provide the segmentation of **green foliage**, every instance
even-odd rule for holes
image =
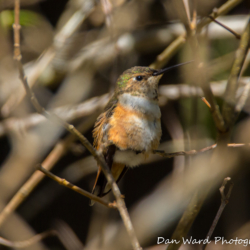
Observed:
[[[21,10],[20,13],[20,25],[26,27],[31,26],[35,26],[39,22],[40,16],[40,15],[32,11],[26,10]],[[7,29],[11,29],[14,22],[14,12],[11,10],[5,10],[0,13],[0,24],[3,28]]]

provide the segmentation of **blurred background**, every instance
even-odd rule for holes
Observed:
[[[194,52],[185,38],[169,55],[161,54],[172,42],[185,33],[184,25],[173,1],[163,0],[104,0],[100,1],[84,0],[21,0],[20,22],[21,26],[21,44],[22,60],[29,83],[41,104],[47,109],[51,110],[74,125],[93,143],[92,132],[95,120],[102,111],[114,89],[116,80],[123,71],[134,66],[149,66],[159,68],[167,67],[194,59]],[[97,204],[90,208],[88,199],[60,185],[46,177],[41,181],[34,181],[37,185],[26,186],[34,180],[35,164],[41,163],[57,175],[88,191],[92,191],[97,169],[96,163],[87,150],[72,136],[61,127],[52,123],[36,113],[23,89],[13,57],[13,42],[14,0],[0,0],[0,235],[12,241],[26,240],[37,234],[53,228],[57,230],[61,236],[61,241],[54,237],[48,238],[24,249],[132,249],[118,211]],[[249,147],[231,149],[227,153],[214,156],[212,151],[194,156],[183,156],[167,159],[155,155],[150,157],[144,165],[129,170],[119,185],[129,211],[137,235],[142,246],[149,249],[157,243],[157,237],[170,238],[190,200],[197,191],[201,191],[201,196],[206,199],[187,236],[198,239],[205,238],[220,205],[221,197],[218,189],[225,177],[230,176],[235,183],[229,203],[221,217],[213,235],[228,238],[236,237],[249,238],[250,216]],[[198,150],[215,143],[218,135],[211,113],[205,103],[201,100],[202,92],[196,81],[196,68],[192,63],[166,73],[160,81],[159,90],[159,103],[162,114],[162,128],[163,132],[160,149],[169,152]],[[210,83],[214,95],[219,105],[223,105],[225,89],[240,41],[234,35],[214,22],[203,28],[197,36],[199,42],[201,58],[205,66],[206,82]],[[250,1],[236,1],[236,5],[217,19],[241,35],[249,19]],[[250,101],[248,99],[233,128],[230,143],[250,143],[249,123]],[[228,1],[217,0],[205,1],[189,0],[189,4],[191,20],[195,9],[198,23]],[[244,87],[249,83],[250,70],[248,54],[244,65],[240,84],[235,94],[237,98],[242,95]],[[1,221],[1,212],[18,192],[16,210]],[[211,184],[209,196],[204,190]],[[111,193],[108,198],[113,202],[114,198]],[[0,249],[11,249],[1,245]],[[28,196],[23,202],[22,195]]]

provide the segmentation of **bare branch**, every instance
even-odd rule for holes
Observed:
[[[92,11],[94,7],[94,1],[90,0],[84,1],[83,6],[74,13],[72,15],[62,28],[58,31],[54,38],[53,44],[43,53],[42,57],[38,60],[34,66],[32,73],[29,77],[29,81],[31,88],[35,84],[40,75],[46,68],[56,56],[56,52],[62,48],[68,38],[72,36],[79,28],[82,23],[88,16]],[[22,88],[18,87],[18,89],[11,95],[3,106],[1,111],[4,116],[9,116],[10,112],[15,109],[25,96],[25,92]],[[17,17],[15,11],[15,29],[14,34],[16,38],[14,45],[16,51],[14,52],[16,57],[16,52],[21,49],[17,47],[20,41],[20,36],[18,35],[18,31],[20,27],[16,21],[19,16],[19,12]]]
[[[227,30],[234,35],[237,39],[241,39],[241,35],[236,32],[229,27],[216,20],[216,19],[211,16],[208,17],[210,18],[216,23]]]
[[[178,156],[182,156],[182,155],[186,156],[195,155],[209,151],[216,148],[217,146],[217,144],[213,144],[213,145],[203,148],[199,150],[181,151],[171,153],[167,153],[163,151],[159,150],[156,150],[152,153],[157,154],[165,158],[172,158]],[[227,144],[227,147],[234,148],[245,147],[249,147],[250,145],[250,143],[231,143]]]
[[[25,200],[34,189],[37,185],[44,177],[44,176],[41,172],[37,171],[36,170],[33,174],[23,185],[12,198],[0,213],[0,227],[3,223],[13,211],[15,211],[18,206]],[[46,157],[42,163],[43,167],[47,169],[48,170],[52,169],[52,168],[56,163],[67,151],[69,147],[74,140],[76,140],[75,136],[71,134],[70,134],[63,140],[58,142],[54,147],[47,157]],[[84,132],[89,129],[93,122],[90,120],[89,122],[85,120],[84,124],[79,124],[78,129],[83,132]]]
[[[203,204],[208,192],[209,188],[207,188],[206,192],[202,192],[196,191],[193,196],[181,218],[171,238],[175,240],[180,243],[174,244],[172,244],[168,245],[167,250],[178,250],[179,248],[182,244],[182,238],[186,236],[190,229]]]
[[[62,106],[48,111],[54,113],[62,119],[67,121],[71,121],[78,118],[82,118],[102,109],[107,104],[108,100],[109,94],[104,94],[104,95],[96,97],[91,98],[83,102],[73,106]],[[177,100],[181,98],[199,97],[203,97],[202,99],[205,103],[204,94],[201,88],[199,87],[186,84],[171,84],[167,85],[163,85],[159,86],[159,91],[160,99],[159,106],[165,106],[168,100]],[[8,133],[13,131],[17,133],[20,131],[25,131],[41,123],[42,122],[46,121],[46,118],[39,114],[35,113],[23,118],[16,118],[14,117],[8,118],[0,122],[0,137]],[[219,97],[223,97],[226,87],[227,80],[223,80],[218,82],[212,82],[210,83],[212,91],[214,96]],[[249,77],[242,77],[241,80],[242,85],[239,88],[236,94],[243,93],[243,89],[245,89],[250,79]],[[210,108],[209,105],[210,105],[207,101],[206,105]]]
[[[213,12],[210,16],[214,18],[219,17],[217,16],[223,15],[227,13],[232,9],[243,1],[244,0],[229,0],[219,8],[215,8]],[[211,18],[207,17],[200,21],[200,22],[197,26],[197,32],[201,32],[200,31],[203,27],[211,22]]]
[[[170,153],[166,153],[163,151],[156,150],[152,153],[160,155],[165,158],[172,158],[177,156],[186,155],[184,156],[193,155],[197,155],[195,154],[206,152],[211,150],[215,148],[216,148],[217,144],[213,144],[213,145],[206,147],[200,150],[181,151],[177,152]]]
[[[233,182],[232,182],[230,177],[226,177],[228,178],[225,178],[222,184],[222,185],[219,190],[221,195],[221,204],[213,222],[211,228],[210,228],[208,233],[206,237],[207,240],[209,241],[211,237],[218,222],[219,218],[220,218],[222,213],[229,201],[233,187]],[[230,184],[229,189],[226,195],[225,195],[224,191],[226,186],[228,182]],[[201,248],[201,250],[203,250],[205,249],[207,244],[203,244]]]
[[[239,77],[249,48],[250,40],[250,19],[249,17],[248,22],[248,23],[244,32],[241,38],[240,44],[238,49],[236,53],[236,57],[230,74],[225,94],[225,100],[223,106],[223,117],[226,123],[227,129],[229,129],[231,125],[232,125],[234,121],[234,117],[236,101],[236,92],[239,85]]]
[[[124,200],[122,199],[120,191],[112,175],[110,170],[105,161],[102,155],[98,152],[95,149],[85,137],[72,125],[62,120],[57,116],[47,111],[41,106],[28,84],[21,61],[21,53],[19,48],[18,54],[15,57],[18,67],[21,81],[24,87],[26,92],[30,99],[34,107],[38,113],[43,114],[47,118],[53,122],[60,124],[62,126],[68,131],[77,137],[81,142],[89,151],[94,157],[100,166],[101,166],[102,170],[106,177],[108,182],[111,186],[115,197],[117,202],[117,207],[123,220],[125,226],[130,237],[131,242],[133,249],[137,250],[141,249],[140,245],[136,237],[133,226],[128,213]],[[19,32],[18,26],[16,24],[14,27],[14,39],[15,43],[21,42],[15,37]],[[15,5],[15,10],[19,10],[20,6],[20,0],[16,0]],[[15,23],[19,25],[19,15],[15,14]]]
[[[115,203],[110,203],[105,201],[99,197],[96,196],[74,185],[66,180],[59,177],[53,174],[49,171],[42,167],[43,166],[39,164],[37,167],[38,171],[39,170],[47,176],[61,185],[62,185],[90,199],[100,203],[101,204],[109,208],[116,208],[116,207]]]

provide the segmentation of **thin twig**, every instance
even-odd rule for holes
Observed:
[[[19,205],[25,200],[34,189],[37,185],[44,177],[44,176],[41,172],[37,171],[35,171],[32,175],[23,185],[16,193],[3,209],[0,214],[0,226],[1,226],[11,213],[16,210]],[[66,136],[66,138],[56,144],[52,150],[42,163],[43,167],[48,170],[52,169],[53,167],[58,161],[67,151],[69,147],[76,139],[75,135],[70,134]],[[93,122],[88,120],[78,126],[78,128],[80,131],[84,132],[89,129]]]
[[[93,112],[101,110],[107,103],[108,101],[109,94],[105,94],[100,96],[94,97],[73,106],[70,105],[62,106],[48,111],[58,115],[62,119],[69,121],[71,121],[78,118],[82,118],[92,114]],[[160,101],[162,99],[159,103],[160,106],[164,106],[168,100],[177,100],[181,98],[197,97],[201,97],[203,102],[210,108],[210,104],[205,102],[203,90],[199,87],[186,84],[170,84],[168,85],[161,85],[159,88]],[[37,113],[33,113],[24,118],[20,118],[14,117],[8,118],[0,122],[0,137],[3,136],[9,132],[14,132],[25,131],[47,120],[45,117]],[[222,97],[225,91],[226,85],[226,80],[221,80],[223,81],[213,82],[210,83],[213,95],[218,97]],[[249,77],[242,77],[241,80],[242,86],[238,89],[239,93],[243,92],[250,79]]]
[[[211,109],[211,105],[210,104],[206,99],[207,98],[203,97],[200,99],[207,105],[209,109]]]
[[[218,135],[223,135],[226,130],[226,126],[218,106],[215,100],[212,92],[209,83],[203,84],[203,83],[206,78],[206,74],[204,71],[203,66],[199,52],[199,45],[198,40],[196,36],[196,32],[190,32],[187,28],[187,33],[189,36],[190,43],[194,54],[197,65],[197,68],[199,68],[200,74],[196,80],[197,84],[201,86],[204,92],[206,98],[211,108],[210,108],[217,130]],[[167,249],[175,250],[179,249],[182,242],[179,240],[186,236],[201,208],[211,187],[210,183],[201,194],[199,190],[197,190],[188,206],[182,216],[172,236],[172,239],[177,239],[178,244],[170,244]],[[205,152],[217,146],[217,144],[213,145],[198,151]],[[182,154],[186,153],[191,155],[197,153],[197,151],[189,151],[187,152],[181,152]],[[222,137],[218,136],[218,144],[221,145]],[[184,23],[184,26],[187,27],[187,24]],[[214,152],[218,152],[219,148]],[[228,134],[224,135],[228,137]],[[165,154],[162,155],[165,156]]]
[[[62,185],[92,200],[96,201],[105,206],[111,208],[116,208],[116,207],[115,203],[111,203],[107,202],[99,197],[96,196],[74,185],[65,179],[63,179],[55,175],[49,171],[42,167],[43,166],[39,164],[38,166],[37,164],[37,170],[39,170],[47,176],[61,185]]]
[[[14,35],[14,59],[17,60],[21,60],[20,45],[20,29],[21,27],[19,23],[20,11],[20,9],[19,0],[15,0],[15,20],[13,25]]]
[[[241,35],[236,32],[230,28],[218,21],[213,17],[210,15],[209,18],[219,25],[227,30],[234,35],[237,39],[241,39]]]
[[[76,136],[80,141],[89,151],[93,155],[97,162],[101,167],[103,172],[112,188],[112,190],[116,199],[118,209],[122,218],[127,231],[130,238],[133,249],[137,250],[141,249],[139,242],[137,238],[131,221],[124,201],[122,198],[120,191],[112,175],[110,170],[103,157],[90,143],[74,126],[62,120],[54,114],[47,111],[41,106],[28,84],[21,61],[21,52],[19,48],[18,53],[15,57],[18,67],[21,81],[24,87],[26,92],[32,103],[37,112],[43,115],[51,121],[59,124],[65,128],[68,131]],[[18,38],[19,28],[18,30],[16,25],[14,27],[14,39],[15,43],[19,43]],[[20,0],[15,0],[15,11],[18,10],[20,9]],[[17,24],[19,25],[19,15],[15,12],[15,24]]]
[[[82,118],[91,115],[97,111],[101,111],[108,101],[109,94],[104,94],[104,95],[96,97],[91,98],[83,102],[73,106],[71,105],[67,105],[50,110],[48,111],[54,113],[62,119],[67,121],[71,121],[78,118]],[[12,117],[6,119],[0,123],[0,137],[4,135],[9,132],[13,131],[18,133],[20,131],[25,131],[47,120],[44,116],[37,113],[35,113],[23,118]]]
[[[181,47],[186,41],[186,34],[184,34],[177,37],[162,53],[158,55],[156,59],[150,66],[151,67],[157,69],[162,68],[175,53],[177,51],[181,48]],[[221,15],[224,15],[241,2],[244,0],[229,0],[219,8],[217,9],[216,10],[216,15],[214,11],[210,16],[214,17],[215,18]],[[197,25],[197,32],[200,32],[203,27],[212,22],[211,18],[207,18],[203,20]]]
[[[221,15],[225,15],[227,13],[232,9],[243,1],[244,0],[229,0],[219,8],[214,9],[213,13],[209,16],[213,16],[211,17],[216,18]],[[211,18],[207,17],[202,20],[201,20],[197,26],[197,32],[200,32],[203,27],[211,22]]]
[[[57,232],[54,230],[49,230],[51,231],[47,231],[40,234],[38,234],[27,240],[21,241],[10,241],[1,237],[0,238],[0,245],[7,246],[5,247],[18,248],[25,248],[31,246],[36,243],[48,237],[55,236],[57,236]]]
[[[216,148],[217,146],[217,144],[213,144],[213,145],[203,148],[199,150],[181,151],[169,153],[163,152],[165,151],[157,150],[153,151],[154,154],[157,154],[165,158],[172,158],[178,156],[187,156],[194,155],[206,152]],[[249,147],[250,145],[250,143],[230,143],[226,145],[230,148]]]
[[[222,114],[227,127],[227,129],[235,122],[234,117],[235,113],[236,97],[236,92],[239,86],[239,79],[242,68],[249,48],[250,42],[250,19],[249,17],[247,25],[244,32],[243,32],[238,50],[236,51],[236,55],[235,59],[229,78],[225,94],[225,100],[223,105]]]
[[[80,8],[74,13],[72,15],[60,30],[56,33],[54,37],[53,44],[44,52],[39,60],[35,63],[32,71],[29,77],[29,82],[31,87],[34,85],[41,74],[53,60],[56,56],[58,51],[60,51],[63,47],[68,38],[72,37],[75,32],[79,29],[82,23],[94,9],[94,1],[91,0],[83,1],[82,8]],[[22,88],[18,87],[18,88],[7,100],[1,109],[2,115],[7,116],[15,109],[25,96],[25,92]],[[16,48],[20,43],[20,36],[18,35],[20,27],[15,21],[16,31],[14,31],[16,39],[15,44],[16,51],[14,51],[15,56],[17,51],[21,48]],[[15,20],[19,20],[18,15],[17,17],[15,11]]]
[[[22,65],[19,60],[18,63],[20,73],[20,77],[28,96],[29,96],[32,103],[38,113],[42,114],[52,122],[58,123],[64,127],[68,131],[76,136],[80,141],[89,151],[94,157],[100,167],[101,166],[102,170],[106,177],[109,184],[111,184],[113,192],[117,202],[117,207],[120,213],[123,220],[125,226],[130,237],[133,248],[137,250],[141,249],[138,240],[135,235],[134,229],[127,210],[124,200],[123,200],[119,189],[112,175],[110,170],[105,161],[102,155],[98,152],[95,149],[90,143],[73,125],[66,122],[62,120],[54,114],[50,113],[43,108],[39,103],[34,94],[30,88],[27,82],[27,78],[25,77]]]
[[[183,23],[186,29],[187,37],[187,39],[190,43],[192,51],[194,56],[195,62],[195,66],[197,73],[196,77],[192,80],[194,80],[196,85],[201,87],[203,90],[205,97],[209,103],[211,107],[210,110],[216,126],[217,130],[221,132],[225,132],[226,128],[225,129],[225,124],[218,105],[217,104],[208,81],[207,80],[207,73],[204,69],[204,65],[203,61],[201,57],[199,44],[196,31],[192,31],[188,23],[187,22],[187,18],[182,17],[180,16],[184,23]],[[181,0],[179,0],[179,4],[178,6],[178,1],[176,2],[175,0],[176,9],[177,14],[180,11],[176,8],[182,8],[181,4]]]
[[[232,182],[230,177],[226,177],[228,178],[225,178],[222,184],[222,185],[219,190],[221,195],[221,204],[213,222],[206,237],[207,241],[209,241],[220,218],[222,213],[229,201],[233,187],[233,182]],[[226,186],[228,182],[230,184],[229,189],[226,195],[225,195],[224,191]],[[203,250],[205,249],[207,244],[203,244],[201,248],[201,250]]]
[[[157,154],[165,158],[172,158],[177,156],[186,155],[184,156],[197,155],[195,154],[206,152],[213,149],[217,147],[217,144],[213,144],[213,145],[206,147],[200,150],[181,151],[170,153],[165,153],[164,151],[156,150],[152,152],[155,154]]]

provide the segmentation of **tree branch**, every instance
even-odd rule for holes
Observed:
[[[211,228],[210,228],[208,233],[206,237],[207,240],[209,241],[212,235],[220,217],[221,217],[221,215],[229,201],[233,187],[233,182],[232,182],[230,177],[226,177],[228,178],[225,178],[222,184],[222,185],[219,190],[221,195],[221,204],[213,222]],[[229,189],[226,195],[225,196],[224,190],[225,192],[225,187],[227,184],[228,183],[230,184]],[[201,248],[201,250],[203,250],[205,249],[207,244],[203,244]]]
[[[21,81],[24,87],[26,92],[32,103],[37,112],[43,115],[48,119],[53,122],[57,123],[64,127],[66,130],[75,135],[94,157],[99,165],[101,166],[103,172],[106,177],[108,182],[111,186],[117,203],[117,207],[123,220],[125,226],[130,237],[131,243],[134,250],[140,250],[141,248],[135,234],[124,200],[122,199],[120,191],[112,175],[110,170],[105,161],[102,155],[98,152],[95,149],[85,137],[72,125],[62,120],[56,115],[45,110],[40,104],[29,86],[27,81],[27,77],[25,76],[23,66],[21,62],[21,53],[20,48],[18,49],[14,59],[16,60],[18,67]],[[20,0],[15,0],[15,15],[14,38],[14,43],[17,44],[19,43],[18,37],[19,29],[17,29],[19,22],[19,16],[18,12],[20,8]]]
[[[74,185],[65,179],[63,179],[53,174],[49,171],[42,167],[43,166],[39,164],[37,167],[37,170],[39,170],[43,173],[48,177],[55,181],[61,185],[62,185],[90,199],[100,203],[101,204],[109,208],[116,208],[116,204],[114,203],[110,203],[105,201],[99,197],[88,192]]]
[[[226,123],[227,129],[235,122],[235,117],[234,119],[235,114],[236,96],[236,92],[239,86],[239,79],[242,68],[249,48],[250,42],[250,19],[249,17],[248,22],[246,28],[242,35],[239,47],[237,51],[236,52],[235,60],[229,77],[227,86],[225,94],[225,100],[223,105],[222,114],[224,119]]]

